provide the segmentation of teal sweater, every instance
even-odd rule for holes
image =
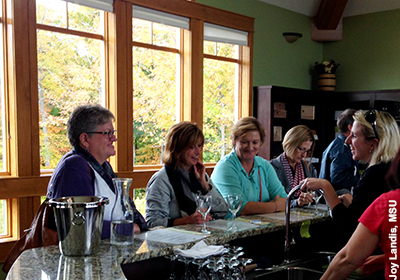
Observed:
[[[220,160],[215,167],[211,177],[214,184],[224,198],[229,194],[234,193],[240,193],[243,197],[243,201],[239,214],[248,201],[260,202],[260,184],[261,186],[261,202],[268,202],[274,199],[278,194],[281,197],[287,197],[286,191],[279,180],[275,171],[271,164],[266,160],[257,156],[254,159],[254,166],[249,176],[241,164],[234,149],[233,151]]]

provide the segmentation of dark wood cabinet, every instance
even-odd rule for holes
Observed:
[[[323,152],[330,143],[335,137],[335,133],[336,123],[335,114],[348,108],[361,109],[365,110],[369,109],[373,109],[390,112],[400,125],[400,90],[359,91],[349,92],[335,92],[306,90],[274,86],[258,86],[254,88],[254,105],[253,109],[254,115],[265,127],[267,134],[266,140],[259,153],[260,156],[268,160],[272,159],[283,152],[282,141],[285,134],[290,128],[300,124],[305,125],[316,132],[318,138],[314,152],[313,157],[319,161],[313,164],[319,169],[319,164]],[[302,118],[302,108],[313,108],[313,118]],[[281,141],[274,141],[274,126],[276,131],[281,130]]]

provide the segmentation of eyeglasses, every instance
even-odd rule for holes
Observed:
[[[302,153],[300,154],[306,153],[307,153],[307,154],[311,152],[311,150],[308,150],[304,148],[298,147],[297,146],[298,150]]]
[[[370,110],[366,112],[364,116],[366,121],[371,124],[371,125],[373,129],[375,134],[375,138],[379,140],[379,138],[376,126],[376,111],[374,110]]]
[[[107,131],[101,132],[102,131],[92,132],[87,132],[88,134],[92,133],[99,134],[107,135],[109,139],[111,139],[115,136],[116,132],[116,130],[109,130],[111,131]]]

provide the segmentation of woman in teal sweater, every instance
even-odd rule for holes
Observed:
[[[279,211],[285,211],[286,196],[286,192],[276,174],[275,170],[267,160],[257,156],[260,148],[265,139],[265,130],[256,118],[252,117],[246,117],[239,120],[233,128],[231,135],[234,148],[232,152],[219,161],[215,167],[211,177],[214,184],[224,198],[229,194],[238,193],[242,195],[243,200],[239,215],[246,215],[264,213],[271,213]]]

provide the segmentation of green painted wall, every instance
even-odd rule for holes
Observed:
[[[400,10],[382,12],[344,18],[342,40],[337,42],[315,42],[310,39],[311,27],[311,19],[306,16],[254,0],[197,0],[196,2],[249,16],[255,18],[253,79],[253,86],[264,85],[274,85],[305,89],[316,89],[316,78],[312,68],[316,61],[328,60],[333,59],[341,64],[337,71],[337,91],[377,90],[382,89],[400,89],[400,38],[399,34],[400,20]],[[303,38],[292,44],[287,43],[282,35],[283,32],[299,32],[303,34]]]
[[[254,0],[198,0],[195,2],[207,5],[241,14],[255,18],[253,78],[253,86],[268,85],[282,86],[305,89],[311,89],[315,81],[311,68],[314,64],[314,62],[322,59],[323,47],[323,43],[315,42],[310,39],[311,21],[309,17]],[[298,32],[303,34],[302,38],[291,44],[287,42],[282,35],[283,32]]]
[[[343,40],[337,42],[324,44],[323,55],[325,59],[333,59],[341,64],[337,71],[337,91],[366,90],[393,89],[400,89],[400,35],[399,31],[400,23],[400,10],[382,12],[344,18],[343,23]]]

